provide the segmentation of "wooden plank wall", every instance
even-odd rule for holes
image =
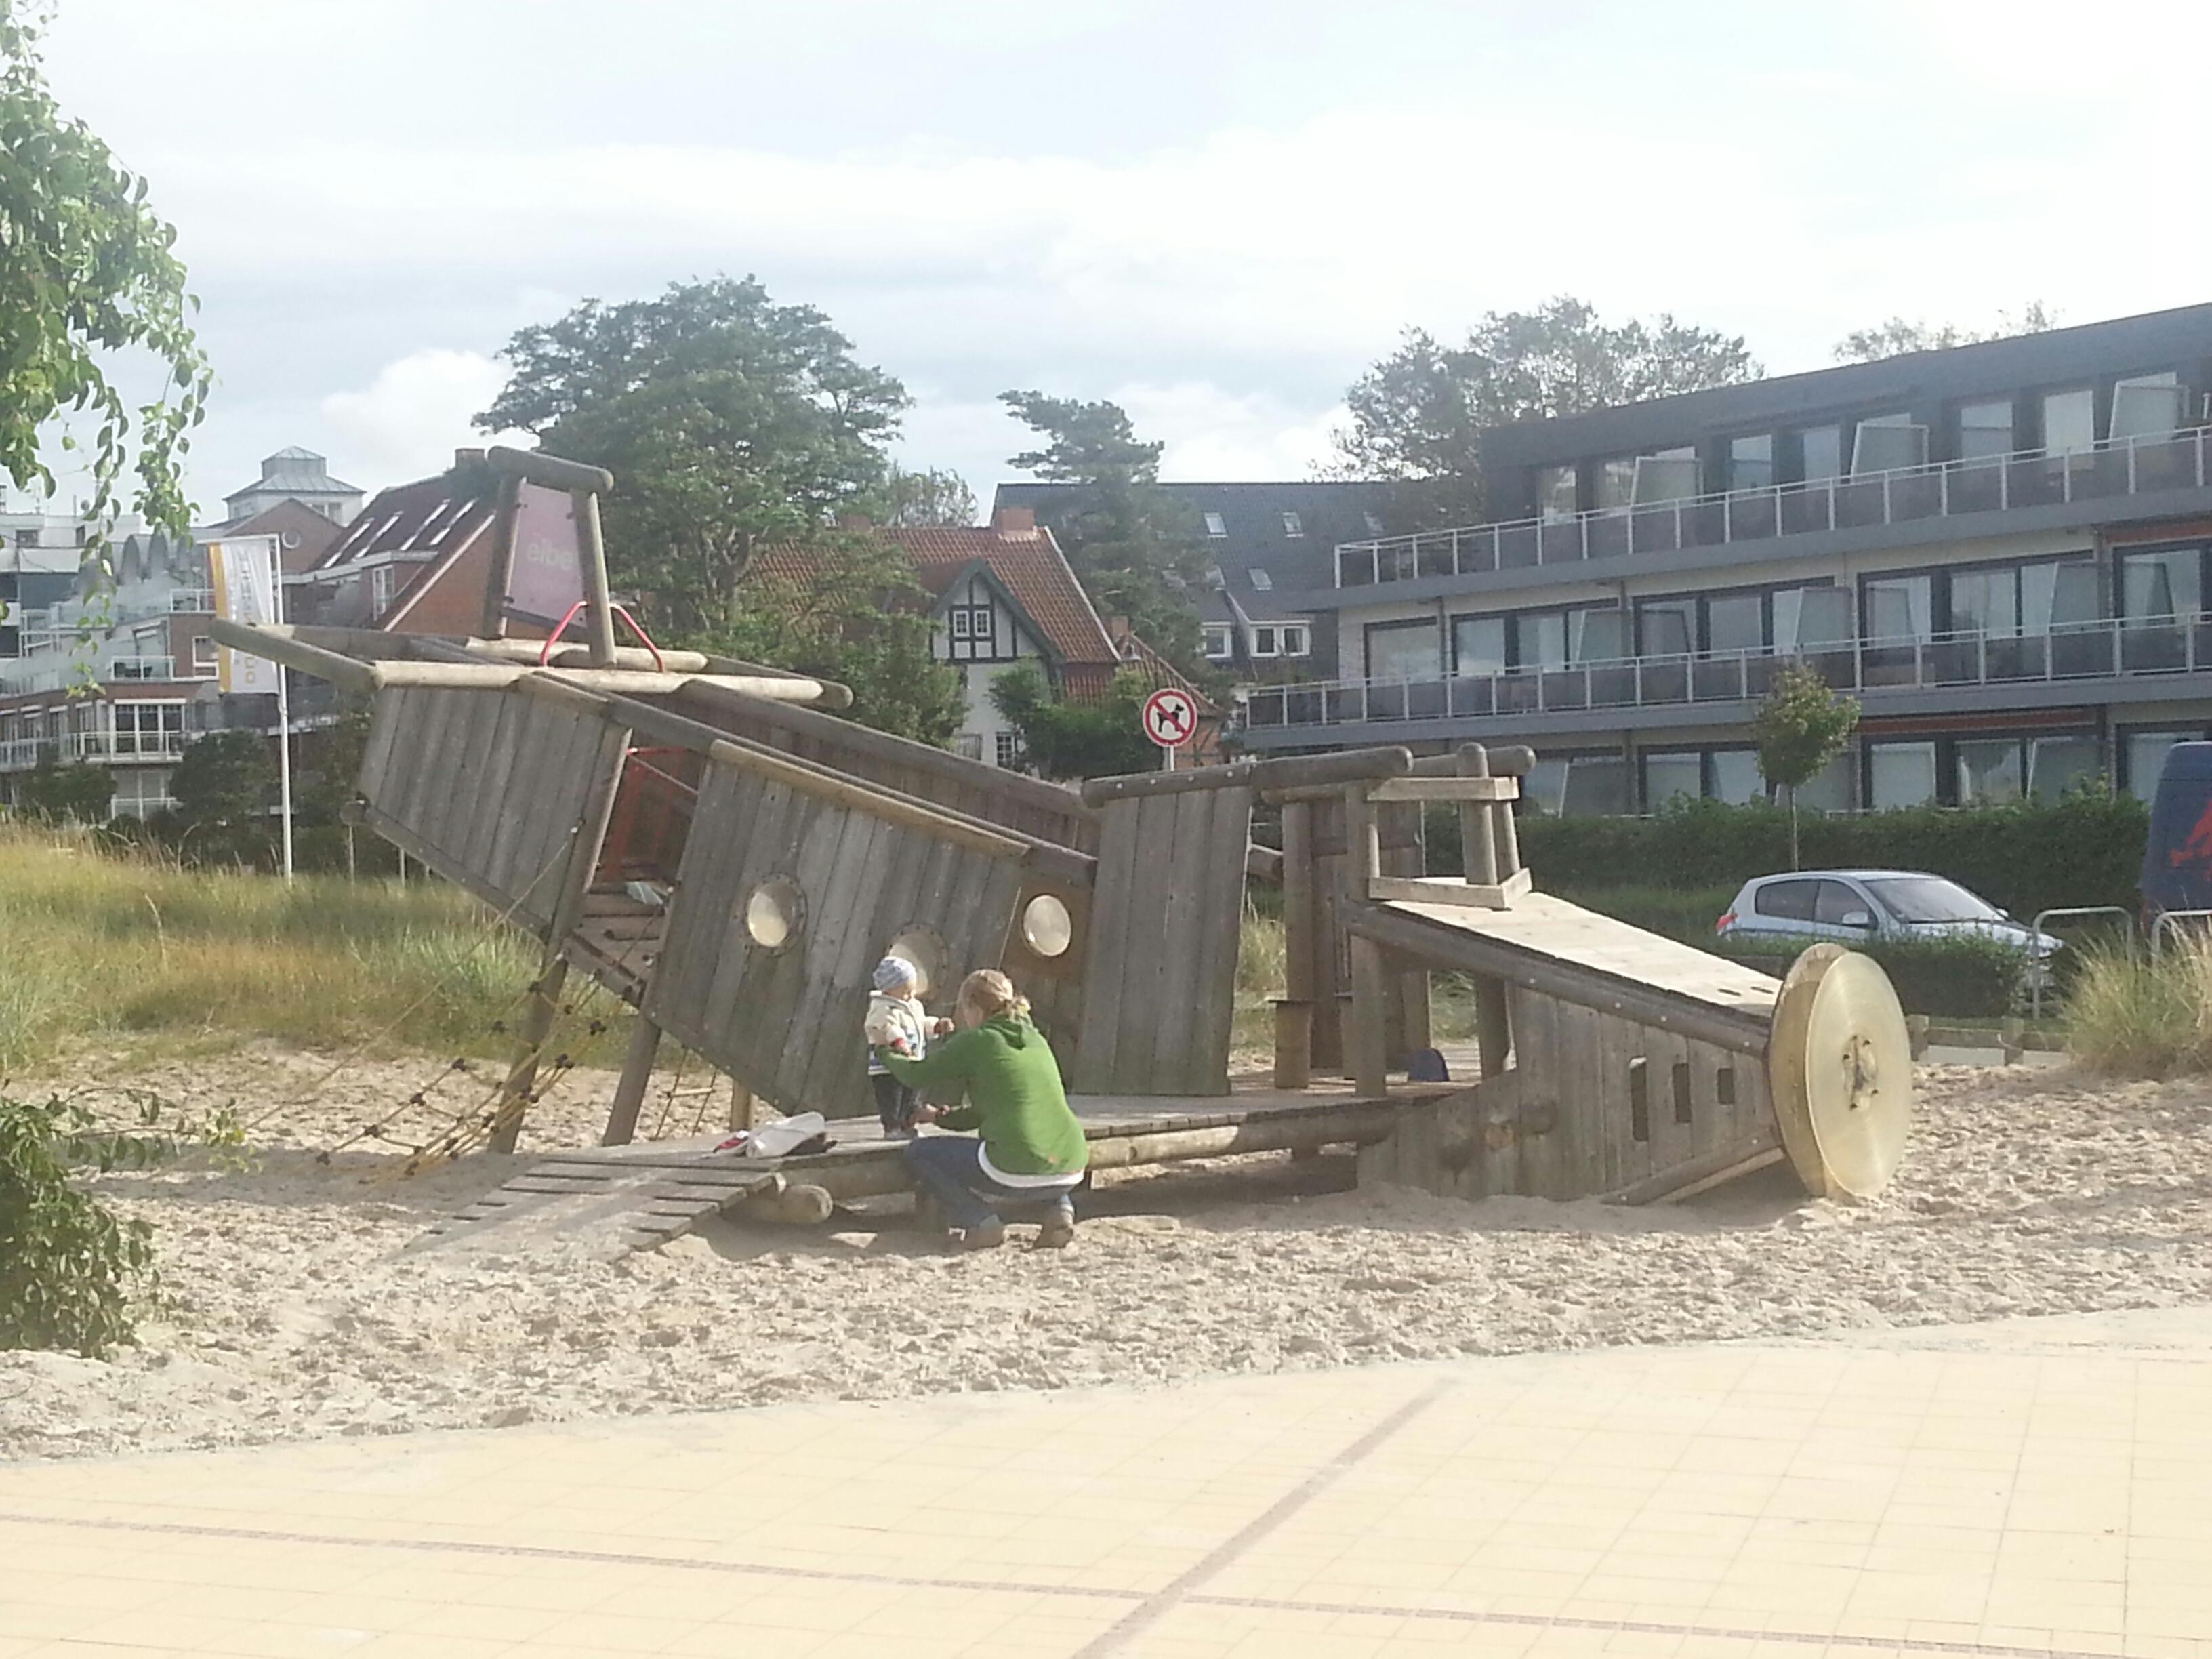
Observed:
[[[1100,852],[1084,981],[1083,1016],[1073,1075],[1080,1093],[1126,1095],[1207,1095],[1225,1093],[1253,794],[1247,788],[1219,788],[1134,797],[1103,807]]]
[[[607,726],[599,718],[519,690],[396,688],[378,692],[357,789],[374,816],[416,841],[415,852],[437,872],[514,911],[516,921],[544,929],[562,888],[571,840],[598,768]]]
[[[1346,1073],[1346,1062],[1342,1029],[1350,993],[1350,936],[1339,920],[1337,902],[1347,874],[1344,802],[1336,797],[1314,803],[1315,871],[1313,900],[1316,942],[1310,1064],[1316,1073]],[[1382,803],[1376,807],[1382,873],[1395,876],[1426,874],[1419,803]],[[1414,995],[1414,982],[1425,983],[1425,973],[1398,975],[1405,995],[1392,1000],[1393,1013],[1387,1046],[1394,1064],[1401,1059],[1407,1045],[1401,1003]]]
[[[671,1034],[779,1109],[854,1116],[872,1111],[861,1028],[872,969],[896,935],[925,927],[944,938],[952,961],[946,983],[929,998],[933,1012],[948,1012],[951,990],[968,970],[1000,964],[1024,884],[1023,867],[723,764],[708,767],[646,1012]],[[805,903],[798,930],[781,948],[762,948],[747,932],[746,908],[754,890],[776,875],[795,882]]]

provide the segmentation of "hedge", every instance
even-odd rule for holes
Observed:
[[[1974,937],[1909,941],[1852,941],[1850,948],[1877,961],[1886,970],[1906,1012],[1936,1017],[2002,1018],[2014,1012],[2024,996],[2023,980],[2029,962],[2025,951],[1998,940]],[[1718,954],[1780,978],[1803,948],[1820,941],[1808,939],[1781,941],[1778,948],[1759,949],[1720,940],[1711,947]]]
[[[1801,820],[1802,866],[1806,868],[1897,868],[1928,871],[1955,880],[2025,921],[2045,908],[2112,904],[2135,908],[2148,809],[2134,798],[2084,790],[2049,805],[2023,804],[1966,808],[1921,807],[1852,816],[1805,814]],[[1751,878],[1789,870],[1789,811],[1764,803],[1737,806],[1705,800],[1682,802],[1651,817],[1522,817],[1518,835],[1524,860],[1547,890],[1586,893],[1621,887],[1692,890],[1736,888]],[[1431,814],[1427,823],[1431,870],[1457,871],[1456,823],[1449,810]]]

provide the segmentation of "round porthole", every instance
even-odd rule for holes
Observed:
[[[918,975],[915,996],[924,999],[945,985],[951,971],[949,949],[941,935],[935,929],[916,924],[903,929],[891,939],[886,954],[897,957],[913,964]]]
[[[1074,925],[1064,901],[1051,894],[1040,894],[1030,900],[1023,911],[1020,926],[1022,938],[1028,949],[1039,957],[1052,958],[1066,953],[1073,943]]]
[[[799,933],[804,921],[805,900],[799,886],[787,876],[774,876],[755,887],[747,902],[744,918],[747,932],[753,941],[765,950],[782,949]]]

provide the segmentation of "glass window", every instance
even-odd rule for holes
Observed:
[[[1765,645],[1764,605],[1759,594],[1727,594],[1707,600],[1705,649],[1717,653],[1761,650]]]
[[[1258,591],[1272,591],[1273,586],[1272,573],[1264,568],[1252,567],[1248,569],[1248,576],[1253,588]]]
[[[2123,753],[2126,792],[2146,803],[2154,798],[2166,753],[2175,744],[2201,740],[2201,732],[2136,732],[2126,735]]]
[[[2171,371],[2161,374],[2126,378],[2116,382],[2110,420],[2110,436],[2114,439],[2161,435],[2179,430],[2184,424],[2184,393],[2176,374]]]
[[[1712,793],[1714,798],[1735,805],[1765,799],[1765,793],[1755,750],[1717,750],[1711,756]],[[1805,804],[1805,790],[1800,790],[1801,805]]]
[[[1607,459],[1601,463],[1596,483],[1596,505],[1601,508],[1620,508],[1630,505],[1634,497],[1637,462],[1634,457],[1618,457]]]
[[[1536,496],[1540,516],[1547,521],[1571,518],[1577,511],[1577,469],[1571,465],[1539,468],[1536,474]]]
[[[1960,572],[1950,576],[1951,629],[1956,632],[2009,636],[2019,632],[2019,602],[2017,573],[2012,569]]]
[[[1224,516],[1218,512],[1208,512],[1202,514],[1206,535],[1212,538],[1224,538],[1227,535]]]
[[[1438,627],[1433,620],[1407,623],[1369,625],[1366,635],[1367,674],[1371,678],[1435,679],[1440,676]]]
[[[1523,781],[1522,795],[1524,809],[1540,816],[1557,817],[1562,815],[1568,764],[1564,760],[1538,758]]]
[[[1020,752],[1018,734],[1012,731],[1002,731],[995,733],[994,748],[994,763],[1000,769],[1012,769],[1019,763]]]
[[[1926,428],[1912,422],[1909,414],[1893,413],[1861,420],[1857,424],[1852,455],[1851,472],[1855,475],[1912,467],[1923,464],[1927,460]]]
[[[1842,453],[1840,428],[1833,426],[1806,429],[1799,434],[1802,460],[1802,477],[1808,482],[1836,478],[1842,474]]]
[[[2091,449],[2095,441],[2094,395],[2089,388],[2047,394],[2042,400],[2043,447],[2050,453]]]
[[[1786,920],[1810,921],[1814,916],[1820,883],[1808,878],[1769,882],[1756,890],[1753,907],[1757,915]]]
[[[1930,876],[1896,876],[1869,878],[1867,884],[1883,907],[1901,921],[1915,923],[1989,921],[2000,920],[2004,913],[1972,891],[1947,878]]]
[[[2048,562],[2023,566],[2021,570],[2024,632],[2035,635],[2048,633],[2052,627],[2098,620],[2097,575],[2094,564],[2084,561],[2073,562]]]
[[[1576,757],[1569,763],[1561,808],[1565,816],[1620,816],[1628,812],[1628,767],[1625,757]]]
[[[2018,739],[1960,740],[1956,746],[1957,799],[1960,805],[2019,800],[2023,793],[2022,744]]]
[[[1225,659],[1231,655],[1231,629],[1226,624],[1206,624],[1204,653],[1209,659]]]
[[[1849,590],[1825,585],[1777,591],[1773,595],[1773,646],[1778,652],[1789,652],[1850,641],[1854,634]]]
[[[1869,638],[1887,640],[1928,638],[1932,628],[1932,582],[1925,574],[1903,577],[1870,578],[1864,583],[1866,629]]]
[[[2014,409],[2010,398],[1972,404],[1962,406],[1959,412],[1960,427],[1959,457],[1970,459],[2004,455],[2013,449]]]
[[[1934,800],[1936,796],[1936,750],[1934,742],[1873,744],[1869,748],[1869,805],[1878,810],[1919,805]]]
[[[1310,653],[1310,635],[1308,628],[1302,624],[1287,624],[1282,626],[1279,631],[1282,654],[1288,656],[1304,656]]]
[[[1774,441],[1771,433],[1733,439],[1730,447],[1729,488],[1735,490],[1762,489],[1769,487],[1775,482]]]
[[[2171,618],[2192,615],[2201,610],[2201,550],[2191,548],[2121,555],[2119,561],[2120,611],[2124,619]]]
[[[1452,628],[1454,672],[1462,678],[1500,673],[1507,667],[1506,620],[1501,617],[1469,617],[1453,619]]]
[[[1563,668],[1568,664],[1565,617],[1555,612],[1524,614],[1515,618],[1515,640],[1518,665],[1543,669]]]
[[[1853,887],[1841,881],[1824,880],[1820,883],[1815,902],[1814,921],[1832,927],[1855,925],[1850,919],[1856,918],[1856,925],[1864,926],[1871,920],[1869,902]]]
[[[1688,654],[1697,647],[1697,602],[1693,598],[1647,601],[1638,606],[1639,653],[1644,655]]]
[[[1701,483],[1698,455],[1694,447],[1680,447],[1637,458],[1633,497],[1637,502],[1660,502],[1695,498],[1700,492]]]
[[[1284,535],[1287,538],[1302,538],[1304,533],[1300,514],[1296,512],[1285,511],[1281,514]]]
[[[1629,615],[1620,609],[1591,607],[1568,611],[1570,660],[1577,664],[1622,659],[1634,655],[1629,635]]]
[[[1643,757],[1645,810],[1657,811],[1676,798],[1699,799],[1703,793],[1702,761],[1698,752],[1682,754],[1648,754]]]
[[[1279,654],[1279,632],[1276,627],[1270,625],[1255,625],[1251,630],[1252,654],[1256,658],[1271,658]]]
[[[2047,804],[2057,801],[2068,790],[2102,775],[2098,742],[2091,736],[2037,738],[2028,744],[2027,793],[2033,799]]]

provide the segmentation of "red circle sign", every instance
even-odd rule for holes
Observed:
[[[1142,708],[1142,722],[1146,735],[1154,744],[1168,750],[1188,746],[1197,736],[1197,709],[1191,694],[1170,686],[1156,690],[1147,699]]]

